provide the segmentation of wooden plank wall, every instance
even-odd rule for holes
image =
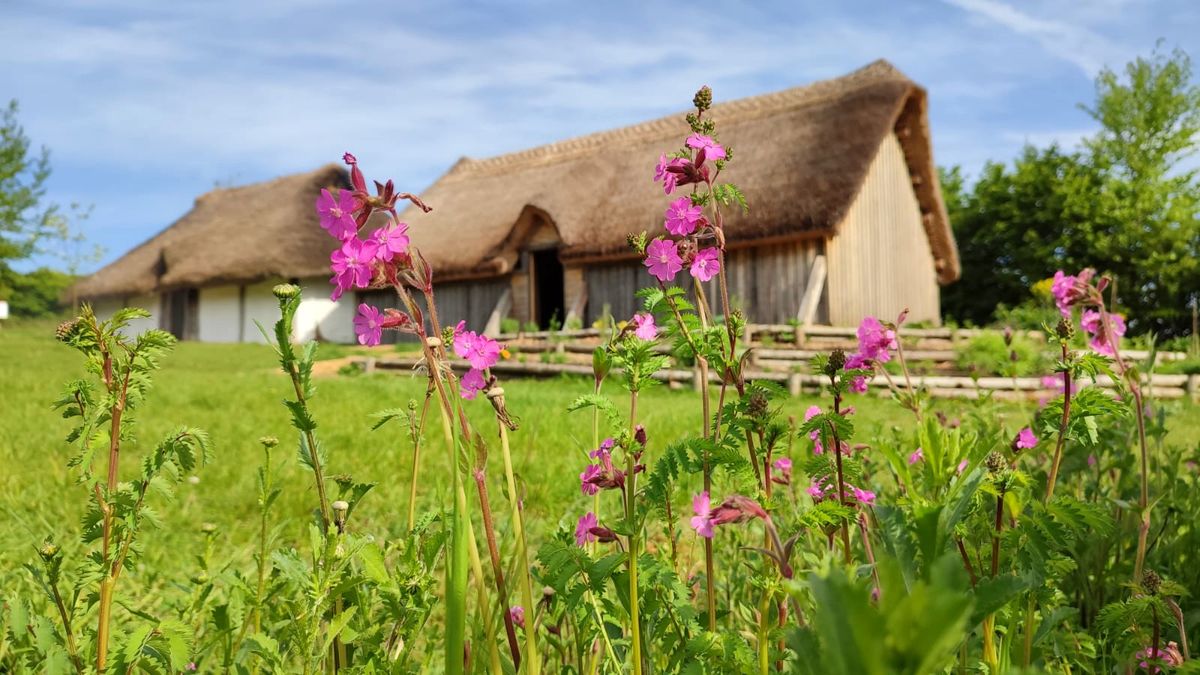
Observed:
[[[435,284],[435,293],[440,320],[443,327],[452,326],[461,320],[466,320],[468,330],[483,331],[490,315],[500,297],[510,284],[508,277],[502,278]],[[393,290],[385,289],[360,293],[358,302],[364,302],[380,308],[400,308],[400,301]],[[383,341],[388,344],[397,342],[398,335],[397,331],[385,331]],[[418,303],[424,311],[424,303],[419,294],[415,294]]]
[[[805,240],[754,248],[734,249],[726,257],[730,304],[746,313],[751,321],[761,323],[783,323],[796,317],[811,266],[821,249],[821,241]],[[627,318],[641,308],[641,301],[633,295],[638,289],[656,285],[656,280],[650,276],[640,261],[627,261],[622,263],[589,266],[584,274],[588,285],[587,325],[599,318],[606,302],[617,319]],[[714,312],[720,313],[720,289],[715,279],[705,284],[704,291]],[[691,284],[686,268],[676,279],[677,284]],[[824,323],[828,314],[823,302],[818,311],[817,322]]]
[[[868,314],[892,320],[906,307],[910,309],[909,320],[940,324],[939,292],[933,258],[901,147],[893,133],[884,140],[870,168],[863,188],[827,247],[828,268],[827,297],[830,309],[828,320],[834,325],[856,325]]]

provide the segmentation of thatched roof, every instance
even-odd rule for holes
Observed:
[[[317,170],[239,187],[213,190],[197,198],[192,209],[172,225],[75,286],[79,297],[128,296],[181,287],[206,285],[219,282],[247,283],[271,277],[302,277],[328,274],[329,255],[337,243],[321,229],[313,204],[322,187],[349,187],[348,175],[341,165],[331,164]]]
[[[735,158],[723,176],[743,189],[751,207],[748,214],[726,209],[729,245],[833,235],[861,187],[882,141],[894,131],[900,139],[942,284],[959,277],[958,255],[941,197],[931,150],[925,91],[884,60],[875,62],[846,76],[780,92],[714,105],[710,114],[718,123],[721,142],[735,150]],[[425,215],[410,207],[403,215],[413,239],[443,279],[504,274],[516,263],[518,250],[539,216],[557,227],[565,260],[585,261],[629,256],[625,235],[643,230],[659,233],[668,199],[651,177],[659,154],[677,149],[689,130],[681,114],[483,160],[462,159],[421,195],[435,210]],[[349,186],[345,170],[330,164],[315,171],[242,187],[215,190],[199,197],[192,210],[168,228],[77,285],[80,297],[131,295],[186,286],[251,282],[270,277],[304,277],[328,274],[328,255],[336,244],[319,226],[313,205],[320,188]]]
[[[721,141],[735,150],[735,158],[723,175],[743,189],[751,208],[747,215],[727,208],[726,232],[731,243],[832,235],[858,193],[882,141],[895,130],[906,157],[941,283],[947,283],[959,277],[958,255],[942,200],[931,150],[926,91],[882,59],[845,76],[779,92],[714,105],[710,114],[717,122]],[[659,154],[677,149],[689,131],[681,114],[483,160],[462,159],[421,195],[435,210],[423,215],[411,208],[403,214],[414,241],[444,277],[503,273],[513,266],[528,219],[523,214],[537,213],[553,222],[563,243],[562,258],[580,260],[627,256],[626,234],[662,231],[662,215],[669,201],[651,178]]]

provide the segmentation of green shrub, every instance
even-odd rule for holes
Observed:
[[[1027,376],[1047,373],[1050,368],[1049,361],[1037,343],[1021,335],[1014,335],[1011,346],[1005,344],[1004,335],[998,332],[987,332],[974,337],[957,353],[956,364],[959,369],[980,375],[1003,376]]]

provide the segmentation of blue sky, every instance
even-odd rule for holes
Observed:
[[[1024,142],[1073,144],[1095,126],[1077,104],[1092,101],[1094,73],[1150,52],[1159,38],[1200,58],[1200,4],[1192,0],[851,0],[843,2],[545,2],[511,3],[386,2],[343,5],[325,0],[162,1],[4,0],[0,5],[0,100],[18,98],[26,133],[52,151],[51,199],[94,206],[82,229],[107,250],[103,265],[168,225],[190,208],[195,197],[217,185],[241,184],[314,168],[352,150],[372,176],[393,176],[404,189],[422,190],[462,155],[483,157],[680,111],[699,84],[711,84],[718,100],[759,94],[842,74],[878,58],[888,59],[929,90],[935,157],[940,164],[960,164],[970,176],[988,159],[1011,159]],[[24,265],[57,262],[47,255]]]

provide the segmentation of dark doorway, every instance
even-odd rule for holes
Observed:
[[[165,329],[180,340],[195,340],[198,335],[198,290],[194,288],[171,291],[165,295],[164,317],[166,321]]]
[[[556,249],[546,249],[530,252],[532,263],[535,318],[540,329],[549,329],[552,319],[561,327],[565,318],[564,285],[564,270]]]

